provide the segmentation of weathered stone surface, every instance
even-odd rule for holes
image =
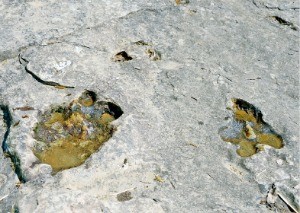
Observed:
[[[299,207],[299,84],[298,37],[299,33],[298,3],[287,1],[192,1],[180,5],[173,1],[118,1],[58,3],[54,1],[1,1],[0,8],[0,73],[0,104],[8,106],[12,115],[12,125],[7,143],[20,159],[22,172],[27,181],[18,188],[14,187],[18,181],[10,166],[10,160],[0,153],[0,190],[0,209],[7,212],[16,207],[22,212],[218,212],[266,212]],[[38,115],[53,106],[68,103],[78,97],[86,89],[94,91],[100,100],[116,102],[125,113],[113,123],[117,129],[109,140],[81,166],[63,171],[52,176],[49,165],[39,164],[31,149],[34,145],[33,128],[38,119]],[[218,134],[219,128],[228,122],[226,118],[232,115],[226,109],[227,103],[232,97],[241,98],[258,107],[263,113],[265,119],[283,139],[285,146],[281,149],[268,148],[248,158],[237,156],[234,145],[224,142]],[[40,83],[24,69],[28,60],[26,68],[44,81],[75,87],[62,89]],[[132,59],[118,62],[112,57],[124,50]],[[277,201],[271,205],[272,196],[264,202],[273,185],[276,189]],[[149,48],[160,54],[160,60],[149,59]],[[5,122],[0,119],[0,137],[3,138],[6,130]],[[130,193],[131,199],[118,200],[118,195],[125,192]],[[32,110],[19,110],[24,106],[32,107]],[[280,200],[285,200],[282,205],[275,205]],[[5,176],[5,183],[1,185],[1,178]],[[24,60],[19,63],[19,52]]]

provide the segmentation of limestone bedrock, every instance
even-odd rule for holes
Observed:
[[[9,149],[0,151],[0,212],[155,212],[283,212],[293,208],[297,210],[299,201],[299,43],[299,2],[284,0],[229,0],[177,1],[173,0],[107,1],[16,1],[0,0],[0,106],[8,107],[12,121],[6,122],[6,114],[0,110],[0,139]],[[118,104],[124,113],[110,124],[115,130],[111,137],[80,166],[53,173],[52,166],[42,162],[34,155],[33,148],[37,141],[34,137],[34,127],[43,113],[55,106],[66,105],[79,98],[84,90],[94,91],[100,101]],[[263,112],[264,119],[282,139],[284,146],[280,149],[264,146],[264,150],[246,158],[236,155],[237,146],[223,141],[218,132],[222,126],[227,126],[233,114],[225,109],[232,98],[239,98],[252,104]],[[21,164],[11,163],[11,157]],[[276,190],[271,200],[270,190]],[[120,201],[120,195],[130,195]],[[22,176],[24,184],[18,181]]]

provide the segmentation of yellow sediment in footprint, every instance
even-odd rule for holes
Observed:
[[[241,140],[239,144],[240,148],[237,150],[237,154],[238,154],[242,157],[249,157],[257,153],[256,143],[250,142],[246,140]]]
[[[225,142],[229,142],[237,145],[240,143],[241,139],[242,138],[229,138],[221,137]]]
[[[60,123],[64,122],[64,118],[62,113],[54,112],[56,113],[51,114],[51,116],[49,120],[45,122],[45,126],[47,127],[51,127],[54,123],[58,122]]]
[[[259,134],[257,137],[257,142],[261,144],[265,144],[273,147],[277,149],[279,149],[283,147],[283,141],[281,137],[275,134]]]
[[[52,142],[51,146],[41,152],[35,152],[35,154],[41,162],[51,165],[54,172],[58,172],[58,171],[78,166],[85,162],[86,159],[93,153],[98,150],[101,145],[110,138],[109,134],[98,135],[95,140],[83,140],[73,137],[68,138],[64,139],[60,139]]]
[[[245,121],[256,123],[256,119],[251,112],[248,112],[241,110],[238,109],[234,111],[235,114],[234,115],[236,120]]]
[[[99,123],[103,125],[105,125],[109,123],[114,120],[115,120],[113,116],[108,113],[104,113],[100,118]]]

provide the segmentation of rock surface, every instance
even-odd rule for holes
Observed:
[[[10,158],[0,150],[0,212],[205,212],[286,212],[299,211],[299,48],[298,44],[299,28],[299,2],[283,0],[177,1],[166,0],[156,1],[80,1],[65,3],[54,1],[14,1],[0,0],[0,105],[8,107],[12,116],[10,131],[6,141],[7,125],[3,111],[0,111],[0,139],[8,146],[11,153],[20,160],[20,172],[15,173]],[[109,140],[81,166],[59,172],[53,176],[50,165],[39,164],[31,149],[34,145],[33,128],[41,113],[53,106],[69,102],[80,95],[86,89],[94,91],[101,100],[115,102],[125,113],[113,123],[117,129]],[[264,119],[282,136],[285,146],[281,149],[268,148],[251,157],[245,159],[237,155],[235,146],[222,140],[218,133],[219,128],[225,125],[232,112],[226,110],[228,101],[233,97],[242,98],[258,107],[264,115]],[[63,89],[41,83],[25,70],[25,64],[27,69],[44,81],[75,87]],[[114,60],[115,55],[124,50],[132,60]],[[33,110],[19,110],[27,105]],[[19,183],[20,176],[24,178],[23,183]],[[18,60],[19,53],[24,60]]]

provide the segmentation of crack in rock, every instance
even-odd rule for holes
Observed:
[[[270,10],[274,10],[285,11],[293,10],[295,11],[300,9],[299,7],[294,7],[290,6],[292,7],[283,8],[279,6],[272,6],[268,5],[265,3],[260,2],[256,0],[252,0],[252,2],[257,8],[261,8]]]
[[[16,153],[12,152],[9,148],[7,141],[12,123],[12,117],[8,106],[4,105],[0,105],[0,108],[3,112],[3,118],[4,122],[6,125],[6,132],[5,132],[1,147],[2,147],[3,152],[6,156],[10,158],[12,163],[12,166],[18,178],[21,183],[25,183],[26,181],[26,180],[21,169],[20,159],[19,158]]]
[[[281,25],[289,26],[292,30],[296,31],[298,30],[296,26],[291,22],[287,21],[284,19],[278,16],[272,16],[270,17],[274,19]]]
[[[21,57],[21,54],[19,54],[19,60],[20,64],[24,66],[25,67],[25,71],[31,75],[34,79],[40,83],[45,85],[52,86],[58,89],[72,88],[76,88],[72,86],[68,86],[60,84],[56,82],[50,81],[45,81],[43,80],[34,73],[28,69],[27,64],[28,66],[29,61]]]

